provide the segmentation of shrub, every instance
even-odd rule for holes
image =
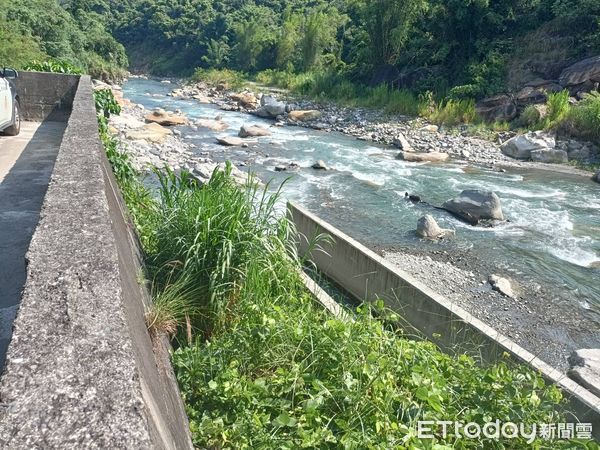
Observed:
[[[541,128],[540,121],[541,123],[541,116],[540,112],[535,105],[527,105],[524,109],[517,120],[517,124],[522,127],[529,129],[534,130]]]
[[[574,134],[600,142],[600,93],[590,93],[585,98],[570,109],[565,120],[565,127]]]
[[[230,88],[236,89],[240,88],[245,84],[247,77],[243,73],[228,69],[205,69],[197,68],[192,76],[192,80],[197,82],[202,81],[208,84],[215,85],[222,83],[228,84]]]
[[[542,120],[542,127],[545,129],[555,129],[564,121],[569,114],[571,108],[569,101],[570,96],[568,90],[564,90],[557,93],[549,93],[547,102],[548,112],[548,116]]]
[[[41,62],[37,61],[33,61],[23,66],[23,70],[28,71],[49,72],[53,73],[72,74],[83,74],[83,69],[76,67],[69,63],[64,61],[56,60],[48,60]]]
[[[477,115],[475,109],[475,104],[474,100],[451,100],[439,102],[427,116],[432,122],[441,125],[453,126],[461,124],[466,124],[473,123],[476,119]]]

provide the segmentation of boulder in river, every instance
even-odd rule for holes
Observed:
[[[322,160],[318,160],[318,161],[314,163],[311,167],[316,170],[328,170],[328,168],[324,161]]]
[[[482,220],[504,220],[500,199],[494,192],[481,190],[463,190],[459,197],[446,201],[442,206],[442,208],[471,224],[476,225]]]
[[[394,138],[393,143],[394,145],[400,149],[405,152],[414,152],[414,150],[411,145],[407,139],[402,133],[398,133],[398,135]]]
[[[156,123],[149,123],[142,127],[128,130],[125,133],[125,137],[130,140],[144,140],[155,143],[162,144],[166,139],[168,135],[172,134],[171,130],[160,125]]]
[[[286,109],[286,104],[275,99],[274,97],[263,95],[260,102],[261,106],[256,110],[256,114],[261,117],[270,118],[275,118],[285,113]]]
[[[532,161],[546,163],[550,163],[563,164],[568,162],[568,155],[566,151],[552,148],[547,149],[531,150],[531,157]]]
[[[213,131],[223,131],[229,128],[229,125],[225,122],[219,119],[198,119],[195,123],[196,126],[200,128],[205,128],[209,129]]]
[[[493,290],[494,290],[509,298],[517,298],[512,288],[511,282],[507,279],[496,275],[490,275],[488,280]]]
[[[449,159],[449,155],[446,153],[438,152],[422,153],[418,153],[407,151],[402,151],[397,155],[397,159],[399,159],[411,162],[443,162]]]
[[[516,136],[508,140],[500,146],[503,154],[513,158],[526,160],[531,159],[531,152],[535,150],[553,149],[557,145],[554,137],[546,133],[540,131],[536,131],[521,135]]]
[[[252,109],[256,108],[258,104],[258,100],[256,96],[251,92],[243,92],[239,93],[234,93],[230,95],[230,99],[237,102],[242,106],[246,108],[250,108]]]
[[[592,392],[595,396],[600,396],[600,349],[581,349],[572,353],[568,360],[571,367],[567,373],[569,377]]]
[[[218,144],[225,146],[241,146],[246,143],[244,140],[238,137],[232,136],[226,136],[222,137],[217,137],[216,139]]]
[[[185,125],[186,121],[185,117],[169,113],[159,108],[144,117],[147,123],[156,123],[163,126],[168,126]]]
[[[594,178],[595,181],[599,183],[600,183],[600,169],[596,174]]]
[[[293,110],[288,113],[288,118],[293,121],[297,121],[301,122],[315,120],[321,117],[322,113],[317,110]]]
[[[417,225],[417,229],[416,233],[421,237],[426,239],[435,240],[443,238],[449,236],[453,236],[455,232],[452,230],[443,229],[440,227],[432,216],[428,214],[420,218]]]
[[[240,129],[238,136],[241,138],[254,137],[269,136],[271,135],[270,131],[262,127],[255,125],[248,125],[244,124]]]

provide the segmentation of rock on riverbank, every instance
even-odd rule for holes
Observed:
[[[112,132],[119,138],[119,150],[128,154],[135,169],[143,172],[148,170],[152,167],[162,167],[166,166],[176,171],[183,169],[188,170],[202,182],[207,181],[216,168],[223,168],[224,164],[215,162],[208,158],[198,156],[193,150],[194,146],[183,141],[178,130],[172,126],[168,128],[155,123],[144,124],[145,115],[144,108],[139,105],[126,104],[122,107],[121,114],[117,116],[111,116],[110,123]],[[237,182],[244,183],[248,175],[233,166],[232,175]],[[166,117],[176,116],[171,113],[165,112]]]

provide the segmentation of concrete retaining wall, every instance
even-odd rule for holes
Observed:
[[[19,72],[19,77],[14,80],[20,100],[21,110],[23,120],[30,121],[41,121],[45,120],[62,121],[67,121],[72,108],[75,95],[79,81],[79,76],[75,75],[57,74],[30,72]]]
[[[151,341],[144,322],[144,308],[149,300],[145,287],[139,284],[140,259],[131,225],[124,217],[123,203],[99,139],[90,78],[84,75],[78,82],[71,113],[36,229],[28,253],[28,274],[0,386],[0,448],[192,448],[187,420],[168,358],[168,343]],[[35,85],[46,85],[55,81],[52,75],[45,81],[39,73]],[[36,102],[24,103],[37,110]],[[35,98],[34,90],[27,93]]]
[[[379,298],[385,301],[386,306],[396,311],[406,320],[408,325],[447,351],[453,353],[467,352],[474,353],[484,361],[490,362],[500,359],[506,353],[516,361],[530,366],[541,373],[547,381],[557,384],[563,391],[570,402],[570,408],[581,422],[592,423],[596,438],[600,437],[600,400],[584,388],[522,348],[512,341],[427,287],[334,227],[298,205],[288,204],[288,210],[299,234],[299,250],[301,255],[306,253],[313,238],[323,233],[332,236],[334,243],[321,243],[322,249],[313,251],[310,258],[322,272],[359,300],[371,301]]]

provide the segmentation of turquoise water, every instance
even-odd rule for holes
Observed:
[[[597,321],[600,315],[600,185],[582,177],[539,171],[510,170],[504,173],[456,164],[432,165],[395,160],[397,150],[378,146],[336,133],[328,133],[296,127],[272,127],[272,122],[241,113],[221,111],[213,105],[202,105],[195,101],[176,99],[165,96],[175,87],[150,80],[133,79],[124,85],[125,97],[148,108],[160,107],[170,110],[180,109],[190,118],[213,118],[218,114],[232,127],[223,133],[180,127],[185,139],[194,144],[198,153],[208,152],[211,158],[218,161],[228,159],[237,163],[244,162],[247,170],[254,172],[264,181],[282,182],[291,176],[284,188],[284,197],[298,202],[365,244],[402,246],[419,248],[429,244],[422,242],[414,236],[417,221],[424,213],[431,213],[442,227],[456,229],[456,239],[443,244],[444,249],[469,248],[479,257],[492,262],[498,269],[552,288],[557,297],[587,311]],[[504,213],[510,222],[491,228],[471,227],[440,211],[407,202],[403,198],[406,191],[417,194],[430,203],[438,206],[465,189],[486,189],[495,191],[501,199]],[[222,147],[215,143],[215,135],[235,135],[243,123],[270,127],[273,136],[261,139],[257,145],[247,149]],[[294,161],[302,167],[296,172],[274,172],[274,166]],[[326,162],[332,171],[315,171],[309,167],[319,158]]]

